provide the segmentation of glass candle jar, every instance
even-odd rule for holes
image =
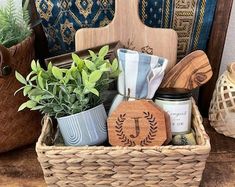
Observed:
[[[186,89],[168,88],[160,88],[156,93],[154,99],[155,97],[155,103],[165,111],[169,114],[171,123],[171,129],[172,135],[189,133],[191,129],[191,117],[192,101],[191,99],[192,93],[191,91]]]

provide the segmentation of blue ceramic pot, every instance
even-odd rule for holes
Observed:
[[[94,145],[98,145],[102,143],[106,140],[107,140],[107,128],[106,124],[107,116],[104,106],[101,104],[91,109],[72,115],[59,118],[57,118],[58,124],[65,143],[65,145],[74,146]]]

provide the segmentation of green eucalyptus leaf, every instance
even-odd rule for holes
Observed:
[[[41,99],[47,99],[45,100],[50,99],[54,98],[54,95],[46,94],[44,95],[42,95]]]
[[[24,110],[27,106],[27,102],[23,103],[22,103],[19,108],[18,111],[20,111]]]
[[[59,69],[63,72],[61,73],[67,73],[68,69],[62,68]]]
[[[70,103],[74,103],[76,100],[76,95],[74,94],[72,94],[69,100]]]
[[[30,108],[30,109],[36,106],[38,104],[34,101],[30,100],[26,102],[22,104],[21,104],[18,110],[19,111],[21,111],[26,108]]]
[[[75,80],[79,79],[81,82],[81,75],[79,71],[75,70],[71,70],[71,75],[74,79]]]
[[[97,96],[99,96],[99,93],[97,89],[93,88],[92,87],[89,91]]]
[[[49,90],[49,87],[47,79],[45,82],[45,89],[48,90]]]
[[[14,92],[14,96],[20,91],[24,89],[24,87],[22,87],[20,88]]]
[[[33,96],[38,96],[44,94],[44,90],[43,92],[42,90],[38,88],[36,88],[32,89],[31,91],[29,91],[28,95]]]
[[[31,81],[35,81],[37,79],[37,75],[35,76],[34,76],[29,80]]]
[[[43,96],[39,95],[37,96],[30,96],[30,99],[38,103],[41,101],[42,97]]]
[[[88,94],[90,91],[90,89],[86,87],[84,87],[83,92],[84,94]]]
[[[62,90],[60,90],[59,93],[59,99],[61,103],[63,99],[63,97]]]
[[[39,106],[36,106],[30,109],[34,111],[35,110],[40,110],[44,108],[46,106],[41,105],[37,105]]]
[[[94,63],[92,61],[88,60],[84,60],[85,64],[88,69],[92,71],[96,69],[96,67]]]
[[[102,47],[99,52],[99,56],[100,58],[104,58],[107,54],[109,50],[109,46],[107,45],[103,47]]]
[[[36,62],[37,67],[37,71],[38,71],[42,69],[40,65],[39,61]]]
[[[67,94],[67,92],[66,87],[62,85],[63,86],[60,86],[61,91],[62,91]]]
[[[41,77],[42,72],[40,72],[38,76],[38,83],[40,87],[40,88],[44,89],[44,82],[42,76]]]
[[[59,80],[63,79],[63,73],[58,67],[54,66],[52,68],[52,73],[55,78]]]
[[[53,108],[54,111],[57,112],[61,112],[63,109],[64,108],[59,105],[55,105]]]
[[[57,87],[56,83],[53,87],[53,94],[56,95],[57,93]]]
[[[83,83],[87,82],[88,80],[88,75],[86,71],[84,69],[82,72],[82,77]]]
[[[25,85],[23,92],[23,94],[25,97],[32,88],[32,86],[28,85],[26,87]]]
[[[112,67],[110,68],[112,68],[112,72],[115,72],[118,68],[118,63],[117,59],[114,59],[112,63]]]
[[[40,74],[43,79],[49,79],[50,77],[48,73],[47,71],[46,73],[46,71],[42,69],[40,73]]]
[[[110,71],[110,68],[108,68],[106,63],[104,64],[103,64],[98,68],[103,72]]]
[[[23,84],[26,85],[27,83],[25,79],[21,74],[16,71],[15,72],[15,76],[18,81]]]
[[[82,91],[81,89],[77,88],[75,88],[73,92],[74,93],[78,95],[81,95]]]
[[[92,57],[92,61],[95,61],[97,58],[97,56],[93,51],[89,50],[88,50],[91,57]]]
[[[72,53],[72,58],[74,63],[75,62],[79,70],[82,71],[82,69],[84,65],[84,61],[82,59],[81,60],[79,56],[74,53]]]
[[[73,109],[79,108],[79,101],[77,101],[70,107]]]
[[[31,76],[34,74],[35,74],[35,72],[31,72],[27,75],[26,80],[27,81],[29,81]]]
[[[98,81],[101,77],[102,76],[102,72],[99,70],[97,70],[91,73],[89,78],[89,82],[94,83]]]
[[[71,75],[71,71],[67,71],[65,77],[63,79],[64,84],[67,84],[69,82]]]
[[[65,94],[64,96],[64,100],[66,103],[70,103],[70,95],[69,94]]]
[[[26,102],[26,103],[27,108],[31,108],[30,109],[36,106],[38,104],[34,101],[30,100]]]
[[[74,86],[72,86],[68,85],[67,87],[67,91],[70,95],[73,91],[74,89]]]
[[[112,68],[112,65],[109,60],[105,60],[104,62],[108,68]]]
[[[85,81],[85,88],[92,89],[90,88],[94,88],[96,83],[91,82],[87,81],[86,83]]]
[[[35,60],[32,60],[31,65],[31,69],[34,71],[32,72],[37,72],[37,66]]]
[[[121,70],[117,69],[119,70],[115,70],[117,71],[111,73],[110,78],[114,78],[118,77],[121,72]]]
[[[53,66],[51,62],[49,62],[47,67],[48,71],[52,71],[52,68]]]

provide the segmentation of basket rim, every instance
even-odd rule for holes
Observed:
[[[173,145],[155,146],[136,146],[132,147],[112,146],[54,146],[56,145],[49,146],[44,143],[43,140],[46,134],[46,130],[51,127],[50,126],[49,118],[46,118],[46,124],[43,125],[41,134],[36,144],[36,152],[43,151],[63,151],[68,152],[72,150],[73,151],[92,150],[96,151],[100,150],[121,151],[130,151],[137,150],[135,151],[150,150],[155,150],[163,152],[168,152],[174,150],[185,152],[186,151],[193,152],[197,154],[207,154],[209,153],[211,149],[209,136],[207,135],[204,127],[202,123],[202,118],[194,100],[193,99],[193,104],[195,115],[195,117],[198,123],[197,128],[200,133],[201,138],[204,140],[202,144],[196,145],[189,145],[177,146]]]

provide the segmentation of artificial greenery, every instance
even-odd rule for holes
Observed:
[[[25,86],[16,91],[23,90],[23,96],[28,96],[29,100],[19,107],[19,111],[29,107],[32,110],[39,110],[43,113],[47,113],[51,116],[60,117],[78,113],[96,106],[104,101],[104,91],[106,91],[110,82],[114,80],[118,76],[120,72],[118,67],[118,63],[116,59],[111,62],[105,58],[109,50],[109,46],[105,46],[96,54],[89,50],[90,56],[84,59],[79,58],[76,54],[72,54],[73,62],[69,69],[65,69],[54,66],[50,63],[49,63],[46,71],[40,66],[39,62],[32,61],[31,66],[32,70],[25,78],[17,72],[14,73],[18,81]]]
[[[26,0],[23,5],[22,8],[23,16],[23,20],[22,17],[21,12],[16,13],[15,8],[16,10],[13,0],[8,0],[7,2],[7,6],[5,7],[1,7],[0,10],[0,44],[8,48],[18,43],[19,43],[29,36],[32,32],[32,31],[29,24],[30,20],[29,14],[27,8],[30,0]]]

